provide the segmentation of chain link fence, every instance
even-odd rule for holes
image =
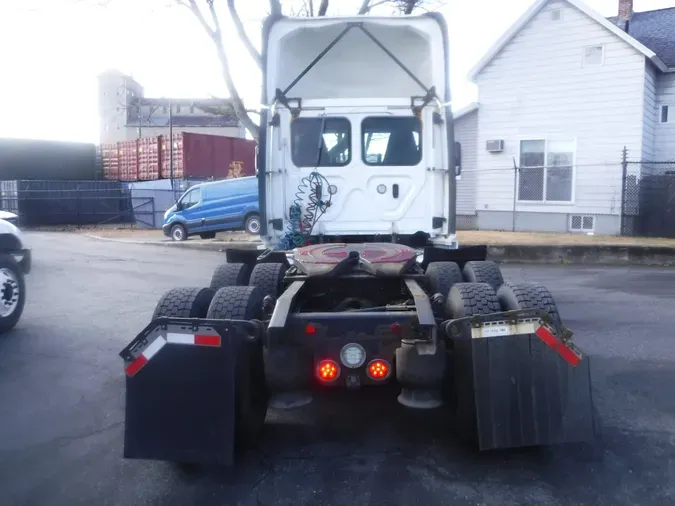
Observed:
[[[623,192],[624,196],[622,210],[621,233],[627,236],[675,238],[675,161],[638,161],[624,160]]]
[[[625,149],[614,162],[591,164],[573,164],[568,154],[547,154],[547,165],[537,165],[542,161],[526,156],[509,166],[464,170],[457,188],[457,230],[485,230],[526,232],[577,233],[604,235],[675,238],[675,161],[639,161],[629,160]]]
[[[170,190],[136,190],[122,189],[113,191],[106,189],[78,189],[53,191],[53,190],[30,189],[16,192],[4,192],[0,198],[0,208],[4,211],[13,212],[19,216],[19,227],[30,227],[72,225],[83,226],[124,224],[133,225],[139,228],[161,228],[165,211],[173,205],[180,194]]]

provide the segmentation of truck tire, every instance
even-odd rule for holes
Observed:
[[[506,311],[520,309],[540,309],[546,311],[551,317],[556,324],[561,324],[561,319],[556,304],[551,294],[546,287],[535,283],[523,283],[521,284],[505,284],[498,290],[497,294],[502,310]]]
[[[454,284],[463,282],[462,272],[457,263],[453,262],[433,262],[428,265],[425,273],[429,281],[431,292],[431,296],[439,292],[445,300]]]
[[[263,427],[267,413],[269,394],[265,378],[262,343],[260,339],[247,338],[240,347],[236,362],[235,385],[235,441],[237,445],[246,446],[254,445],[258,440]],[[230,286],[219,289],[213,298],[206,317],[212,319],[253,320],[261,318],[263,295],[257,287]]]
[[[183,241],[187,240],[188,236],[186,229],[182,224],[178,223],[172,226],[170,230],[170,236],[173,241]]]
[[[263,297],[270,295],[276,299],[281,293],[283,288],[282,283],[287,269],[285,265],[280,263],[260,263],[255,266],[252,271],[249,282],[249,286],[255,286],[259,288],[262,293]]]
[[[487,283],[496,291],[504,284],[504,280],[498,265],[494,262],[490,261],[470,261],[466,263],[463,273],[465,281],[469,283]]]
[[[498,298],[493,288],[488,283],[458,283],[453,286],[447,299],[446,309],[451,318],[461,318],[466,316],[479,315],[483,315],[500,312],[501,310]]]
[[[250,274],[250,270],[249,266],[243,263],[224,263],[216,268],[212,276],[210,287],[215,290],[229,286],[244,286],[248,285]]]
[[[202,318],[206,317],[212,298],[213,299],[215,291],[210,288],[175,288],[165,293],[160,299],[153,313],[153,319],[160,317],[193,318]]]
[[[475,445],[478,436],[477,427],[477,417],[473,376],[482,372],[473,370],[472,353],[472,338],[452,341],[451,371],[453,379],[447,393],[453,406],[456,430],[459,440],[469,445]],[[496,293],[488,283],[461,283],[453,286],[448,297],[446,309],[451,318],[459,318],[476,315],[487,315],[493,313],[497,313],[501,310]]]
[[[0,333],[8,332],[16,326],[20,319],[25,305],[26,295],[26,291],[24,275],[19,265],[12,255],[0,254]]]

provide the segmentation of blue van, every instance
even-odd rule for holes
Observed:
[[[187,190],[180,198],[176,204],[166,211],[164,218],[163,229],[164,234],[176,241],[182,241],[193,235],[198,235],[204,239],[215,237],[216,232],[234,230],[244,230],[250,234],[257,235],[260,231],[260,217],[258,203],[258,183],[256,175],[195,185]]]

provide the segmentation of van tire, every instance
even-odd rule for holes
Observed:
[[[245,220],[244,228],[245,232],[251,235],[260,235],[261,223],[260,214],[254,213],[247,216]]]
[[[185,228],[182,224],[174,224],[170,230],[170,236],[173,241],[183,241],[187,240],[187,232]]]

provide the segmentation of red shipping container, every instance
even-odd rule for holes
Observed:
[[[118,142],[119,166],[120,180],[125,181],[134,181],[138,180],[138,140]]]
[[[160,159],[160,146],[161,136],[142,138],[138,140],[138,180],[154,180],[159,179],[160,175],[159,167]]]
[[[117,144],[105,144],[101,145],[101,160],[104,180],[119,180],[120,175],[119,172],[119,160]]]
[[[255,141],[239,138],[182,132],[174,135],[173,144],[173,178],[206,178],[221,179],[255,175]],[[171,154],[169,150],[168,136],[162,136],[161,147],[161,178],[171,178]]]

